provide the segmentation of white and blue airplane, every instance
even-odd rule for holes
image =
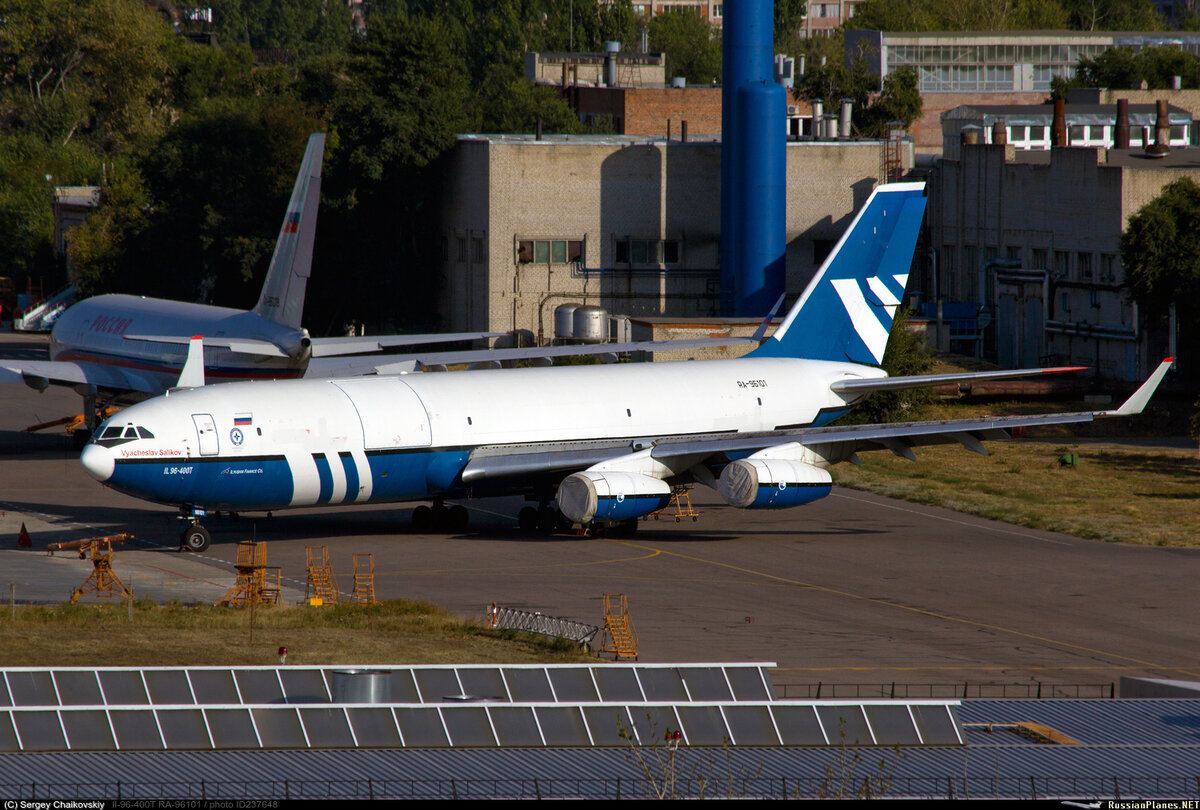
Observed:
[[[915,444],[956,443],[985,454],[981,440],[1004,437],[1006,428],[1072,422],[1139,412],[1171,365],[1166,360],[1136,394],[1115,411],[838,427],[827,425],[872,391],[1044,373],[1046,369],[890,378],[878,367],[905,285],[925,205],[922,183],[900,183],[877,188],[775,333],[744,358],[712,361],[467,371],[454,373],[241,383],[205,387],[198,362],[186,365],[177,390],[129,408],[102,424],[80,458],[88,473],[111,488],[151,501],[178,506],[186,522],[183,546],[203,551],[211,538],[198,519],[211,510],[253,511],[336,504],[431,501],[413,511],[417,527],[465,528],[467,512],[461,505],[445,508],[447,500],[521,493],[541,508],[526,507],[517,518],[522,528],[550,528],[567,523],[635,527],[637,519],[667,505],[677,482],[703,482],[734,506],[750,509],[793,507],[827,496],[833,484],[827,467],[867,449],[885,449],[910,458]]]

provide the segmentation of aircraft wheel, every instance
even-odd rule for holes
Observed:
[[[562,532],[569,532],[575,524],[561,512],[561,510],[556,509],[554,510],[555,516],[556,530]]]
[[[464,506],[456,504],[452,506],[447,510],[446,523],[448,529],[453,532],[461,532],[466,530],[469,522],[469,514],[467,510]]]
[[[181,546],[193,552],[200,553],[205,551],[210,547],[211,538],[210,534],[203,526],[198,523],[193,523],[184,530],[181,537]]]
[[[520,510],[517,517],[518,525],[523,532],[531,532],[536,531],[538,524],[538,510],[527,505]]]
[[[412,515],[412,528],[418,532],[427,532],[433,527],[434,515],[432,508],[422,505],[414,509]]]
[[[537,528],[544,533],[552,533],[557,528],[557,523],[556,510],[550,507],[541,507],[537,513]]]
[[[448,509],[442,502],[436,502],[431,508],[433,528],[437,531],[442,531],[448,529]]]

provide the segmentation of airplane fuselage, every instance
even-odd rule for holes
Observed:
[[[599,442],[623,454],[646,438],[737,433],[826,423],[847,410],[848,402],[828,389],[832,381],[885,375],[880,369],[855,364],[780,358],[479,371],[333,380],[306,380],[227,384],[174,392],[127,409],[103,424],[81,460],[92,475],[113,488],[162,503],[217,509],[248,510],[486,495],[518,490],[532,479],[464,483],[463,474],[473,455],[491,446],[513,447],[594,448]]]
[[[187,352],[186,345],[126,339],[126,335],[203,335],[210,338],[233,337],[258,340],[299,349],[302,335],[299,331],[268,320],[246,310],[127,295],[111,294],[85,299],[66,310],[54,325],[49,344],[51,360],[103,364],[143,383],[142,393],[163,393],[176,383]],[[244,379],[276,379],[302,376],[305,359],[299,351],[288,357],[253,356],[214,346],[204,347],[206,375],[214,382]]]

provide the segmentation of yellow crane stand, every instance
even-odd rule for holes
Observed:
[[[354,583],[353,598],[357,603],[368,604],[376,604],[374,585],[374,559],[372,553],[354,554]]]
[[[338,592],[336,580],[332,572],[328,549],[324,546],[306,546],[306,561],[307,575],[305,600],[309,605],[316,606],[338,603]]]
[[[86,547],[90,550],[93,567],[93,571],[81,586],[75,590],[70,599],[70,603],[74,604],[80,597],[87,593],[95,593],[98,597],[109,598],[117,591],[122,598],[131,599],[132,595],[111,569],[113,553],[113,537],[90,538],[86,546],[80,546],[81,550]],[[123,540],[124,536],[118,536]]]
[[[626,594],[603,594],[604,623],[599,654],[612,653],[616,660],[637,660],[637,636],[628,611]]]
[[[123,543],[134,539],[135,535],[123,533],[97,538],[88,538],[72,541],[57,543],[49,543],[46,547],[50,557],[56,551],[77,550],[79,558],[83,559],[97,543],[107,542],[111,545]]]
[[[222,599],[217,602],[217,606],[240,606],[250,604],[279,604],[281,590],[280,569],[267,567],[267,551],[265,542],[243,541],[237,545],[237,560],[234,566],[237,572],[235,586]]]
[[[673,517],[676,522],[681,522],[682,519],[687,518],[696,521],[700,513],[693,508],[690,498],[690,491],[694,485],[690,484],[674,485],[670,502],[661,509],[651,513],[645,517],[658,520],[662,517],[669,518]]]

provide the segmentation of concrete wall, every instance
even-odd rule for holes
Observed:
[[[1127,301],[1118,244],[1130,217],[1159,194],[1165,185],[1184,175],[1200,180],[1200,166],[1118,165],[1123,156],[1087,147],[1056,148],[1047,153],[1016,155],[1011,146],[965,146],[960,160],[940,160],[932,176],[928,217],[930,246],[937,252],[938,290],[929,272],[912,287],[921,289],[927,300],[977,302],[987,309],[997,302],[993,281],[981,276],[980,265],[990,256],[1016,258],[1023,268],[1048,271],[1044,292],[1046,325],[1042,355],[1047,362],[1087,365],[1104,377],[1131,381],[1143,378],[1162,356],[1161,337],[1146,335],[1136,307]]]
[[[463,136],[454,150],[446,182],[450,191],[442,220],[448,249],[443,270],[448,278],[440,305],[450,329],[529,330],[546,342],[553,336],[553,310],[561,303],[599,304],[615,314],[637,317],[712,317],[719,309],[720,143],[628,138],[557,138],[540,141],[514,137]],[[883,142],[860,141],[841,143],[789,143],[787,150],[788,202],[786,219],[787,289],[794,297],[808,283],[822,256],[840,236],[878,181],[883,168]],[[669,240],[678,243],[679,260],[664,267],[617,262],[617,243],[628,238],[650,241]],[[518,262],[517,243],[523,240],[582,240],[584,253],[580,262]],[[484,238],[487,250],[482,262],[474,262],[469,239]],[[457,251],[458,238],[468,238],[466,260]]]

